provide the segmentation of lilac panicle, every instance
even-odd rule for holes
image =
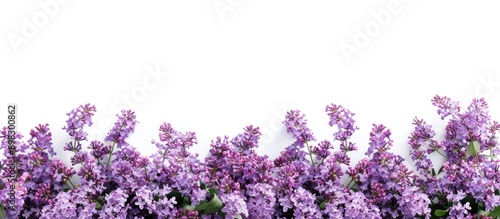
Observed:
[[[202,163],[189,149],[198,142],[195,132],[177,132],[168,122],[160,125],[159,140],[152,141],[159,151],[147,158],[124,140],[134,131],[137,122],[133,111],[122,111],[116,124],[103,141],[94,140],[82,150],[87,137],[83,127],[90,126],[95,107],[89,104],[80,106],[69,113],[69,118],[64,128],[72,138],[63,148],[72,152],[71,162],[74,166],[66,166],[62,161],[53,158],[52,137],[48,124],[39,125],[32,129],[27,141],[23,143],[21,134],[16,133],[12,142],[17,148],[16,157],[8,156],[8,131],[5,126],[0,132],[1,148],[5,156],[0,163],[0,203],[4,208],[9,200],[9,188],[15,188],[15,210],[5,210],[9,218],[296,218],[431,218],[431,206],[449,210],[443,218],[489,218],[477,214],[477,210],[488,212],[500,206],[500,161],[493,156],[500,154],[498,139],[500,124],[490,118],[485,99],[475,99],[461,112],[458,104],[447,97],[436,96],[432,101],[441,117],[447,120],[444,137],[440,139],[430,125],[418,118],[413,119],[414,128],[407,142],[411,147],[410,157],[415,162],[419,175],[415,174],[406,166],[402,157],[390,152],[392,146],[391,131],[382,125],[373,125],[366,157],[351,168],[348,152],[356,150],[356,145],[349,140],[358,128],[354,125],[353,113],[341,106],[332,104],[326,107],[330,125],[336,128],[333,141],[324,140],[315,145],[309,145],[315,139],[305,120],[305,116],[297,110],[288,111],[284,123],[288,130],[295,138],[295,142],[285,149],[278,158],[272,160],[255,152],[262,134],[257,126],[246,126],[241,133],[232,138],[226,136],[212,141],[209,154]],[[211,215],[195,211],[197,205],[211,202],[213,190],[223,204]],[[441,168],[435,167],[428,155],[437,152],[447,159]],[[16,163],[18,177],[15,182],[9,181],[10,175],[9,163]],[[76,186],[69,180],[76,174],[82,179]],[[346,185],[341,183],[344,173],[353,179]],[[343,165],[347,166],[347,171],[342,170]],[[115,159],[110,163],[111,154]],[[305,145],[309,153],[303,151]]]
[[[301,110],[291,110],[286,113],[285,119],[284,123],[289,134],[290,132],[299,143],[302,148],[303,144],[310,141],[314,141],[316,140],[312,132],[307,126],[307,121],[304,117],[306,116],[299,111]]]
[[[379,125],[373,124],[372,132],[370,132],[370,141],[368,150],[365,154],[369,156],[373,153],[377,153],[377,155],[385,151],[389,150],[392,146],[393,141],[390,139],[391,131],[381,124]]]
[[[258,141],[260,137],[262,134],[259,129],[258,127],[254,127],[251,125],[244,127],[244,132],[240,134],[239,134],[234,138],[230,141],[236,149],[242,151],[249,151],[249,149],[253,149],[258,147]]]
[[[226,194],[238,192],[247,185],[258,183],[267,183],[273,185],[274,181],[272,175],[274,168],[273,162],[266,156],[259,156],[254,150],[257,146],[259,138],[261,134],[257,127],[249,126],[244,128],[244,132],[238,135],[230,141],[228,135],[223,138],[218,137],[216,141],[212,141],[210,155],[205,158],[205,181],[209,184],[221,190],[219,191]]]
[[[92,155],[98,161],[110,152],[111,148],[112,147],[106,146],[101,142],[96,140],[93,140],[88,147],[89,150],[90,148],[90,155]]]
[[[86,105],[81,105],[73,110],[66,115],[70,116],[66,122],[68,124],[63,128],[71,137],[77,141],[82,141],[87,139],[87,134],[83,130],[84,126],[89,126],[89,128],[92,124],[92,117],[96,111],[95,105],[85,104]]]
[[[436,95],[432,100],[432,104],[437,107],[438,107],[438,114],[441,115],[441,119],[443,119],[450,115],[453,116],[457,115],[460,111],[460,107],[458,102],[454,101],[451,101],[450,97]]]
[[[370,146],[366,154],[372,159],[364,159],[359,162],[354,169],[349,168],[348,173],[352,178],[357,188],[364,193],[367,198],[380,209],[383,218],[414,218],[424,213],[429,211],[428,206],[422,203],[430,203],[429,199],[422,196],[418,188],[413,186],[412,184],[416,176],[403,163],[404,159],[400,156],[390,153],[389,150],[392,146],[391,131],[384,126],[373,124],[373,128],[370,134]],[[420,203],[418,206],[408,205],[416,203]],[[410,208],[409,212],[404,208]]]
[[[325,159],[330,155],[331,155],[331,151],[329,150],[333,149],[333,146],[330,141],[324,140],[326,141],[321,141],[317,146],[313,148],[313,152],[316,156],[316,159],[319,160],[323,161]]]
[[[116,143],[117,146],[120,147],[125,143],[125,139],[132,133],[134,132],[136,124],[137,124],[136,116],[134,112],[130,110],[123,110],[122,109],[121,114],[117,114],[118,119],[115,123],[113,127],[109,132],[104,141],[108,141]]]
[[[160,142],[153,140],[152,142],[158,148],[158,152],[152,156],[153,160],[153,167],[151,167],[151,173],[154,182],[160,185],[166,184],[177,190],[179,192],[184,196],[190,197],[192,204],[197,204],[205,199],[207,195],[207,191],[201,188],[201,181],[204,177],[204,169],[201,162],[198,158],[198,154],[191,154],[188,149],[197,143],[196,133],[192,132],[187,132],[183,133],[175,130],[170,123],[163,123],[159,129],[159,136]]]
[[[256,184],[251,184],[247,186],[246,196],[248,197],[246,203],[248,210],[249,214],[249,218],[261,219],[271,219],[274,214],[276,202],[276,195],[273,186],[269,184],[263,183],[258,183]]]
[[[344,141],[350,138],[354,132],[357,128],[354,123],[353,117],[355,114],[350,111],[342,106],[340,105],[332,104],[327,106],[325,110],[330,118],[329,125],[333,127],[334,126],[338,126],[338,131],[333,134],[335,139],[335,140]]]
[[[51,156],[57,155],[56,154],[53,149],[52,144],[52,135],[48,126],[50,125],[46,124],[44,125],[40,124],[39,125],[34,128],[36,129],[32,129],[30,132],[31,139],[28,140],[28,142],[31,146],[31,149],[37,151],[44,151],[46,152]]]
[[[317,204],[314,203],[316,199],[316,196],[310,192],[301,187],[298,187],[290,198],[291,203],[294,207],[294,215],[293,213],[294,218],[321,218],[321,213],[319,208]]]
[[[224,205],[224,206],[221,210],[226,214],[226,218],[244,218],[248,217],[248,211],[247,206],[243,197],[238,193],[229,193],[227,194],[222,194],[220,195],[220,199]]]

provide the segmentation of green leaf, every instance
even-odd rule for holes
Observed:
[[[319,204],[320,209],[322,210],[326,209],[326,205],[325,204],[326,200],[324,201]]]
[[[440,174],[442,171],[444,166],[441,166],[440,169],[439,169],[437,174]]]
[[[436,172],[435,172],[434,168],[431,168],[432,172],[431,173],[433,177],[436,176]]]
[[[500,206],[498,206],[496,207],[486,215],[489,217],[500,217]]]
[[[69,188],[64,188],[63,191],[65,192],[67,192],[71,189]]]
[[[449,210],[449,209],[444,210],[438,209],[436,209],[434,213],[436,216],[441,217],[447,214]]]
[[[489,213],[483,210],[480,209],[478,210],[476,215],[481,216],[481,215],[485,216],[489,215],[487,214]]]
[[[0,205],[0,219],[6,219],[6,213],[4,208],[3,205]]]
[[[470,142],[466,152],[466,157],[472,156],[477,157],[480,149],[480,142],[478,141],[473,141],[471,142]]]
[[[189,211],[193,211],[195,207],[192,206],[188,204],[184,204],[182,208],[185,210],[186,209],[191,210]]]
[[[221,201],[218,197],[217,195],[217,191],[215,189],[211,188],[212,189],[208,189],[208,192],[213,195],[212,199],[208,202],[204,201],[200,202],[201,203],[196,206],[195,206],[193,210],[196,211],[200,212],[202,214],[211,214],[216,212],[220,210],[220,208],[221,210],[223,205]]]
[[[190,198],[188,197],[184,197],[183,199],[183,203],[186,204],[190,204],[191,202],[190,203]]]
[[[103,206],[102,205],[99,201],[95,200],[96,205],[95,209],[96,207],[96,210],[101,210]]]

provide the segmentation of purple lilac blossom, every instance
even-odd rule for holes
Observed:
[[[220,199],[224,205],[224,206],[221,210],[226,214],[226,218],[244,218],[248,217],[248,210],[244,198],[239,192],[233,192],[226,194],[222,194],[220,195]]]
[[[498,135],[500,124],[489,117],[487,101],[476,99],[463,111],[450,98],[436,96],[432,101],[441,116],[448,119],[443,140],[438,140],[432,127],[422,120],[415,118],[413,122],[414,128],[408,142],[411,147],[410,157],[416,162],[418,175],[409,170],[402,157],[389,152],[393,144],[390,130],[382,125],[374,125],[370,137],[370,144],[365,157],[352,168],[347,153],[358,148],[349,140],[356,128],[351,112],[339,105],[329,105],[326,109],[331,125],[339,128],[334,134],[334,141],[323,141],[316,145],[309,145],[315,139],[305,120],[305,116],[297,110],[288,111],[284,124],[297,140],[285,149],[278,158],[272,160],[255,152],[261,133],[257,127],[246,126],[243,132],[232,139],[228,137],[218,138],[212,142],[210,152],[203,163],[188,150],[197,143],[195,132],[177,132],[168,122],[160,125],[159,141],[152,141],[159,151],[149,157],[143,156],[124,140],[135,130],[135,114],[131,111],[122,111],[118,121],[105,139],[106,143],[94,140],[87,147],[88,151],[84,151],[82,142],[88,140],[83,128],[92,125],[91,119],[96,108],[88,104],[79,107],[68,113],[69,118],[64,129],[70,134],[72,141],[67,143],[64,149],[74,152],[71,162],[78,171],[53,158],[52,138],[48,124],[38,125],[30,133],[30,137],[26,143],[21,141],[23,137],[18,132],[13,142],[18,149],[16,157],[3,158],[0,167],[0,204],[4,205],[9,198],[8,187],[15,186],[15,209],[5,211],[9,216],[15,218],[221,218],[326,218],[430,218],[430,205],[440,205],[448,210],[447,218],[489,218],[470,211],[476,208],[489,211],[500,205],[500,196],[495,195],[500,188],[500,161],[490,156],[499,154]],[[208,188],[214,188],[223,204],[222,210],[210,215],[190,210],[202,201],[209,201]],[[15,183],[8,182],[9,171],[4,165],[17,162],[19,177]],[[435,168],[428,156],[435,152],[447,159],[441,169]],[[7,129],[4,127],[0,135],[4,155],[8,155]],[[347,185],[342,185],[341,178],[345,173],[353,179]],[[80,184],[73,185],[71,178],[76,174],[82,178]],[[107,155],[114,155],[113,162],[103,162]],[[335,141],[339,141],[339,151],[333,151]],[[344,172],[341,165],[346,165],[349,169]],[[303,151],[305,145],[309,153]],[[476,203],[464,202],[468,199]]]
[[[329,125],[333,127],[337,125],[338,131],[333,134],[335,140],[344,141],[348,139],[352,136],[353,132],[358,129],[354,124],[353,116],[356,115],[350,111],[342,106],[340,105],[332,104],[327,106],[325,110],[330,118]]]
[[[120,148],[124,143],[125,145],[125,140],[130,134],[134,132],[136,124],[137,124],[136,116],[134,112],[130,110],[123,110],[122,109],[121,114],[117,114],[118,120],[114,125],[112,129],[109,132],[105,139],[105,141],[113,142],[116,143],[117,147]]]
[[[298,142],[303,148],[303,144],[310,141],[315,141],[315,137],[314,137],[312,132],[307,126],[307,121],[304,114],[301,114],[300,110],[291,110],[286,113],[285,120],[283,123],[286,127],[288,133],[291,133]]]
[[[269,219],[273,218],[274,213],[276,205],[276,195],[272,185],[264,183],[259,183],[255,184],[251,184],[247,186],[246,195],[247,198],[246,203],[249,215],[248,218],[255,219]]]

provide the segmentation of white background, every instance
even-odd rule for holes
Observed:
[[[65,125],[66,113],[81,104],[90,103],[96,105],[98,111],[94,119],[95,126],[89,129],[92,138],[103,138],[119,108],[134,109],[140,122],[129,142],[148,155],[156,150],[150,141],[156,139],[159,125],[168,121],[179,131],[196,131],[200,143],[192,150],[204,157],[209,148],[210,141],[217,136],[236,135],[248,124],[259,126],[264,134],[259,152],[274,157],[292,141],[281,124],[286,110],[301,109],[307,116],[309,124],[319,140],[333,139],[324,107],[331,103],[341,104],[357,114],[355,118],[360,129],[353,137],[361,151],[352,158],[357,161],[366,152],[371,123],[383,123],[393,131],[394,152],[407,157],[408,150],[407,137],[413,129],[411,123],[414,116],[423,118],[436,127],[442,127],[446,123],[441,121],[430,101],[435,94],[446,95],[458,101],[469,101],[473,97],[484,97],[489,101],[493,117],[500,120],[500,15],[497,1],[293,1],[287,0],[265,1],[236,0],[176,1],[75,1],[38,0],[34,1],[0,1],[0,102],[5,116],[9,102],[18,105],[18,130],[28,136],[30,129],[39,123],[50,123],[56,150],[61,151],[68,138],[61,128]],[[351,45],[355,54],[344,54],[341,45]],[[161,74],[156,81],[150,74],[155,71]],[[387,15],[381,21],[376,16]],[[64,152],[57,156],[64,159]]]

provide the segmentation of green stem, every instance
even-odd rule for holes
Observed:
[[[71,189],[71,186],[66,182],[68,181],[64,181],[64,182],[69,189]]]
[[[346,187],[349,189],[349,185],[350,186],[352,182],[354,182],[354,178],[350,178],[352,179],[350,181]],[[354,186],[355,184],[352,185]]]
[[[445,158],[449,158],[447,156],[439,151],[439,147],[438,149],[432,142],[431,140],[430,145],[431,147],[442,156]]]
[[[114,148],[117,142],[117,140],[116,140],[112,142],[114,143],[113,144],[110,152],[109,155],[107,163],[108,167],[110,165],[110,161],[114,150]],[[119,133],[121,130],[125,125],[125,123],[122,123],[119,128],[118,131]]]
[[[73,189],[77,187],[72,183],[71,179],[68,178],[68,182],[72,185]]]
[[[162,164],[163,164],[166,157],[165,156],[168,151],[168,149],[164,149],[166,150],[163,152],[162,156],[163,160],[162,158]]]
[[[315,164],[314,159],[313,159],[311,150],[307,141],[304,143],[306,143],[306,147],[307,147],[311,162],[314,167]]]
[[[112,145],[112,148],[111,148],[107,162],[108,167],[110,165],[110,161],[113,153],[114,148],[116,144],[116,141],[114,141]]]

